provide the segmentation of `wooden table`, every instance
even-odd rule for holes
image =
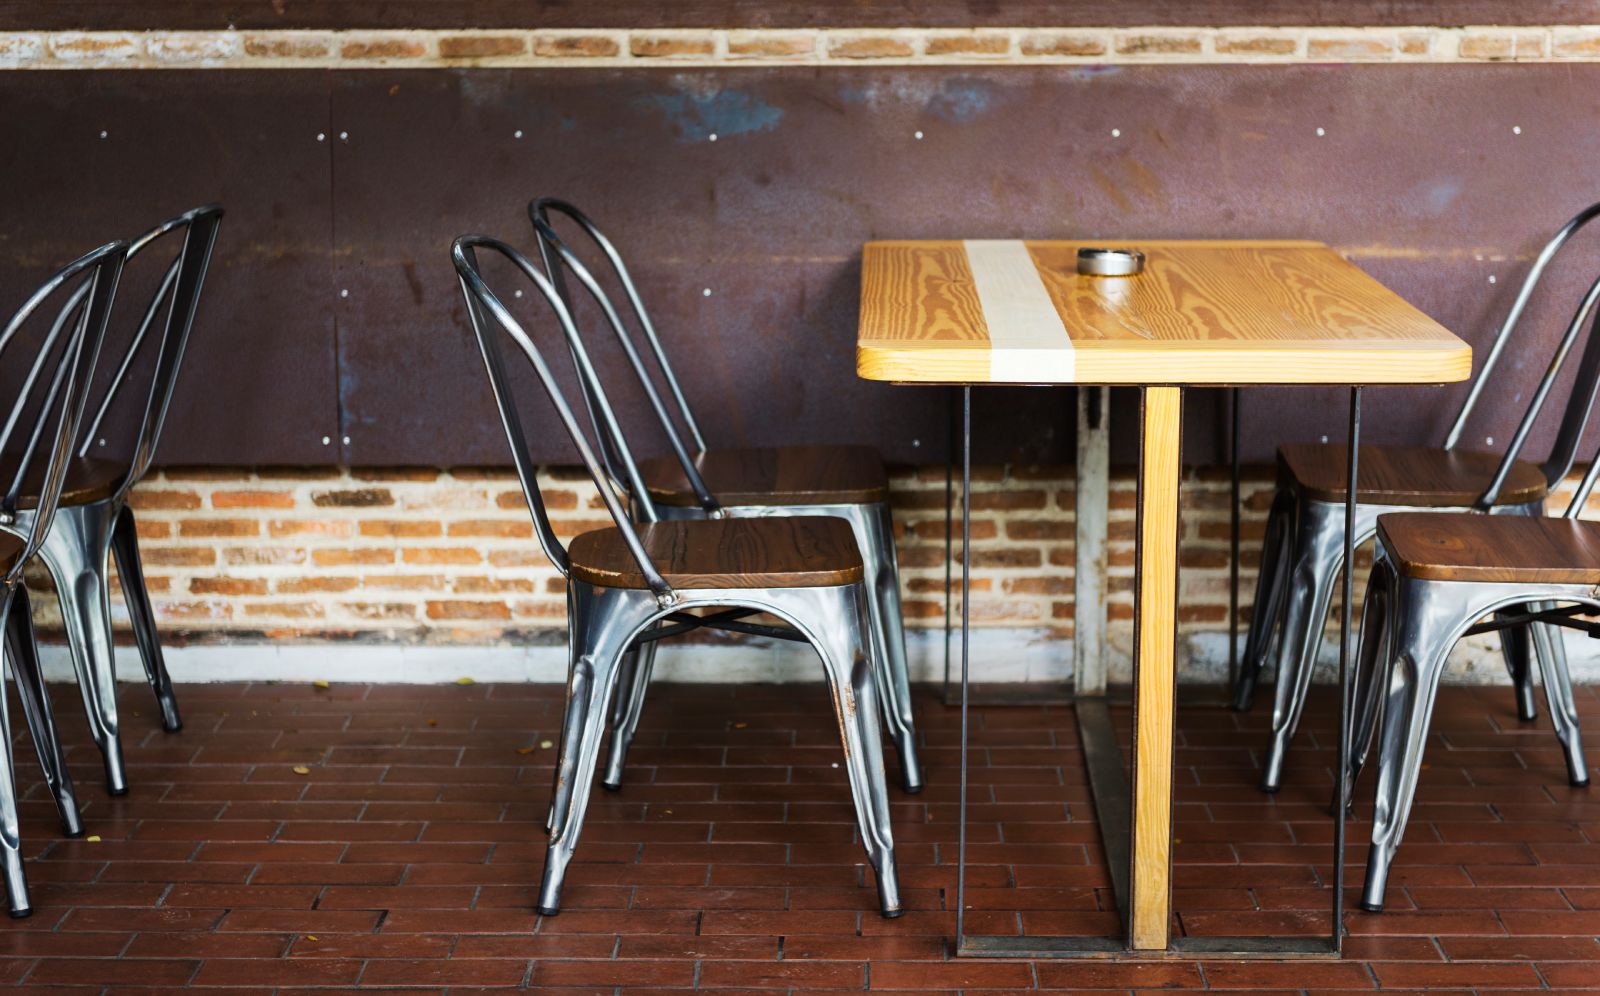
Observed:
[[[1130,798],[1111,735],[1103,703],[1079,702],[1080,721],[1108,859],[1128,928],[1125,950],[1146,953],[1169,948],[1178,511],[1182,387],[1191,386],[1326,384],[1352,385],[1349,481],[1355,481],[1361,385],[1446,383],[1468,378],[1472,354],[1465,343],[1323,244],[1305,241],[874,241],[864,246],[857,368],[863,378],[903,383],[954,384],[964,387],[963,475],[970,476],[970,388],[986,384],[1137,386],[1142,393],[1136,576],[1134,708],[1136,721]],[[970,938],[958,927],[958,949],[967,954],[1045,955],[1108,954],[1119,948],[1078,938]],[[1129,277],[1086,277],[1076,273],[1076,250],[1088,245],[1141,249],[1147,257],[1144,273]],[[1297,953],[1300,947],[1234,938],[1185,947],[1195,954]],[[968,672],[965,610],[970,561],[963,542],[962,692]],[[1119,868],[1118,809],[1130,835],[1125,877]],[[1341,658],[1347,653],[1351,584],[1347,574]],[[1342,903],[1334,889],[1333,951],[1338,949]],[[970,505],[963,497],[963,536],[970,524]],[[1342,819],[1336,847],[1342,857]]]

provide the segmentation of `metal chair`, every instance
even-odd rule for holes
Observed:
[[[41,675],[23,569],[45,541],[64,486],[75,435],[85,409],[89,387],[128,245],[115,241],[85,255],[50,277],[20,308],[0,332],[0,367],[20,380],[0,435],[0,534],[0,629],[4,638],[4,658],[10,668],[48,787],[55,799],[64,831],[69,837],[83,834],[73,787],[56,735],[48,695]],[[0,861],[11,917],[26,917],[32,912],[22,860],[9,717],[0,693]],[[44,302],[59,293],[67,298],[33,355],[19,357],[22,330]]]
[[[1234,709],[1246,711],[1251,707],[1258,678],[1269,657],[1278,660],[1275,699],[1261,788],[1274,793],[1280,787],[1287,748],[1301,718],[1336,579],[1343,568],[1346,448],[1337,445],[1293,444],[1278,448],[1278,489],[1269,513],[1252,613],[1233,700]],[[1588,356],[1569,397],[1558,441],[1542,466],[1515,459],[1571,347],[1578,325],[1569,328],[1504,457],[1458,448],[1465,424],[1547,266],[1572,235],[1600,214],[1600,203],[1577,214],[1546,244],[1529,271],[1441,448],[1363,446],[1360,455],[1361,478],[1355,516],[1355,546],[1373,537],[1379,515],[1396,512],[1482,512],[1528,516],[1543,516],[1544,499],[1572,468],[1580,438],[1571,430],[1582,427],[1600,384],[1600,368],[1589,369]],[[1513,680],[1519,718],[1530,721],[1535,715],[1532,685],[1521,643],[1528,635],[1502,632],[1506,663]]]
[[[80,441],[67,470],[66,483],[55,521],[38,552],[55,582],[69,645],[93,738],[102,752],[109,793],[122,796],[128,789],[120,739],[107,557],[113,556],[140,656],[168,733],[181,730],[181,718],[162,653],[139,557],[135,516],[127,501],[128,492],[149,470],[173,392],[223,212],[220,206],[210,205],[190,210],[145,232],[131,243],[126,257],[130,260],[166,236],[181,234],[181,245],[167,268],[93,416],[76,438]],[[148,338],[157,340],[154,371],[128,460],[93,458],[111,407],[128,382],[130,371]],[[24,512],[12,529],[27,530],[30,516]],[[148,335],[165,308],[165,317],[158,336]]]
[[[1579,628],[1600,636],[1600,624],[1578,621],[1575,615],[1600,612],[1600,523],[1577,520],[1600,475],[1599,452],[1562,517],[1390,514],[1377,519],[1375,564],[1368,583],[1355,671],[1352,750],[1341,793],[1348,800],[1377,732],[1376,792],[1371,843],[1361,903],[1369,912],[1382,910],[1389,868],[1404,831],[1416,791],[1437,687],[1451,649],[1464,635],[1495,630],[1515,634],[1508,645],[1527,664],[1526,632],[1531,631],[1555,734],[1562,746],[1570,784],[1580,786],[1590,783],[1564,650],[1557,627]],[[1593,332],[1584,365],[1600,365]],[[1600,281],[1595,281],[1580,320],[1600,295]]]
[[[558,913],[562,883],[579,838],[598,761],[608,704],[618,683],[618,667],[631,646],[705,626],[809,642],[819,653],[832,694],[861,836],[877,878],[881,913],[890,918],[902,912],[888,811],[873,674],[869,608],[862,561],[848,524],[830,517],[739,520],[659,521],[649,495],[634,482],[630,497],[645,520],[636,528],[624,505],[624,492],[601,464],[538,348],[479,273],[477,250],[489,250],[511,262],[544,298],[560,323],[587,396],[596,400],[597,434],[632,466],[627,447],[568,311],[555,289],[521,253],[497,240],[469,234],[454,242],[452,257],[539,541],[547,556],[568,580],[569,678],[546,861],[536,907],[542,915]],[[615,527],[583,533],[563,549],[548,519],[499,338],[503,332],[531,366],[600,492]],[[759,613],[774,615],[793,628],[761,626],[744,618]],[[692,615],[690,609],[716,609],[709,615]]]
[[[633,462],[601,441],[600,456],[614,479],[627,483],[631,494],[647,496],[661,520],[827,516],[845,519],[854,531],[866,570],[880,701],[884,719],[900,758],[903,789],[911,794],[925,785],[918,758],[900,603],[900,587],[887,480],[879,454],[864,446],[808,446],[760,449],[709,449],[621,255],[593,221],[572,205],[554,198],[540,198],[528,206],[547,273],[561,298],[571,308],[564,274],[569,269],[602,310],[672,449],[672,457]],[[621,785],[627,750],[634,739],[654,661],[654,643],[644,643],[625,663],[604,784],[613,790]],[[653,375],[609,296],[551,224],[550,213],[565,215],[598,247],[631,306],[635,322],[658,372]],[[587,392],[584,398],[593,419],[604,401]],[[655,381],[658,374],[671,400],[671,408]]]

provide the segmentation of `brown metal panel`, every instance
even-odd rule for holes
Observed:
[[[1579,24],[1594,23],[1600,11],[1595,0],[1546,0],[1518,3],[1495,0],[1348,0],[1336,3],[1299,0],[1135,0],[1112,3],[1101,0],[814,0],[801,4],[759,0],[473,0],[148,0],[137,3],[112,0],[0,0],[0,30],[94,28],[98,29],[419,28],[844,27],[901,26],[955,27],[1072,26],[1350,25],[1354,26]]]
[[[812,439],[873,441],[899,461],[936,458],[946,433],[940,393],[857,384],[851,360],[860,243],[877,238],[1066,236],[1311,237],[1330,242],[1471,342],[1484,346],[1530,253],[1566,217],[1594,197],[1600,137],[1589,125],[1600,67],[1313,66],[972,69],[369,72],[338,75],[334,126],[353,136],[337,153],[341,281],[352,293],[340,322],[354,462],[494,459],[501,447],[443,256],[450,236],[478,228],[532,246],[521,205],[535,193],[561,194],[588,208],[629,254],[717,442],[727,445]],[[1507,388],[1486,398],[1482,435],[1504,435],[1596,258],[1591,238],[1528,317],[1528,341],[1508,362]],[[1342,433],[1342,392],[1249,391],[1245,456],[1266,458],[1275,440]],[[1072,450],[1065,399],[1011,391],[985,432],[1010,458],[1066,459]],[[1369,439],[1437,440],[1463,388],[1371,391]],[[1219,458],[1216,413],[1197,397],[1189,459]]]
[[[326,125],[326,83],[314,74],[99,72],[74,73],[0,72],[0,117],[8,140],[0,145],[0,175],[6,178],[5,221],[0,240],[0,282],[7,309],[43,274],[93,246],[115,238],[131,238],[166,217],[208,201],[220,201],[227,210],[197,321],[157,459],[164,463],[242,464],[332,462],[332,450],[320,441],[337,427],[328,277],[329,223],[327,146],[314,138]],[[115,317],[125,330],[143,307],[155,279],[154,257],[131,263]]]

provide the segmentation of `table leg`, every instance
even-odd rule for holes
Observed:
[[[1079,387],[1077,393],[1077,443],[1075,487],[1074,646],[1074,690],[1077,698],[1105,695],[1107,681],[1104,648],[1107,613],[1106,597],[1109,500],[1109,388]]]
[[[1131,901],[1129,924],[1131,949],[1165,951],[1169,936],[1172,829],[1172,778],[1175,688],[1174,655],[1182,388],[1152,387],[1143,389],[1138,502],[1135,676]]]

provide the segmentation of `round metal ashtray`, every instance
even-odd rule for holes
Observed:
[[[1103,276],[1127,276],[1141,273],[1144,267],[1145,256],[1141,251],[1130,249],[1115,249],[1084,247],[1077,251],[1077,272],[1082,275]]]

